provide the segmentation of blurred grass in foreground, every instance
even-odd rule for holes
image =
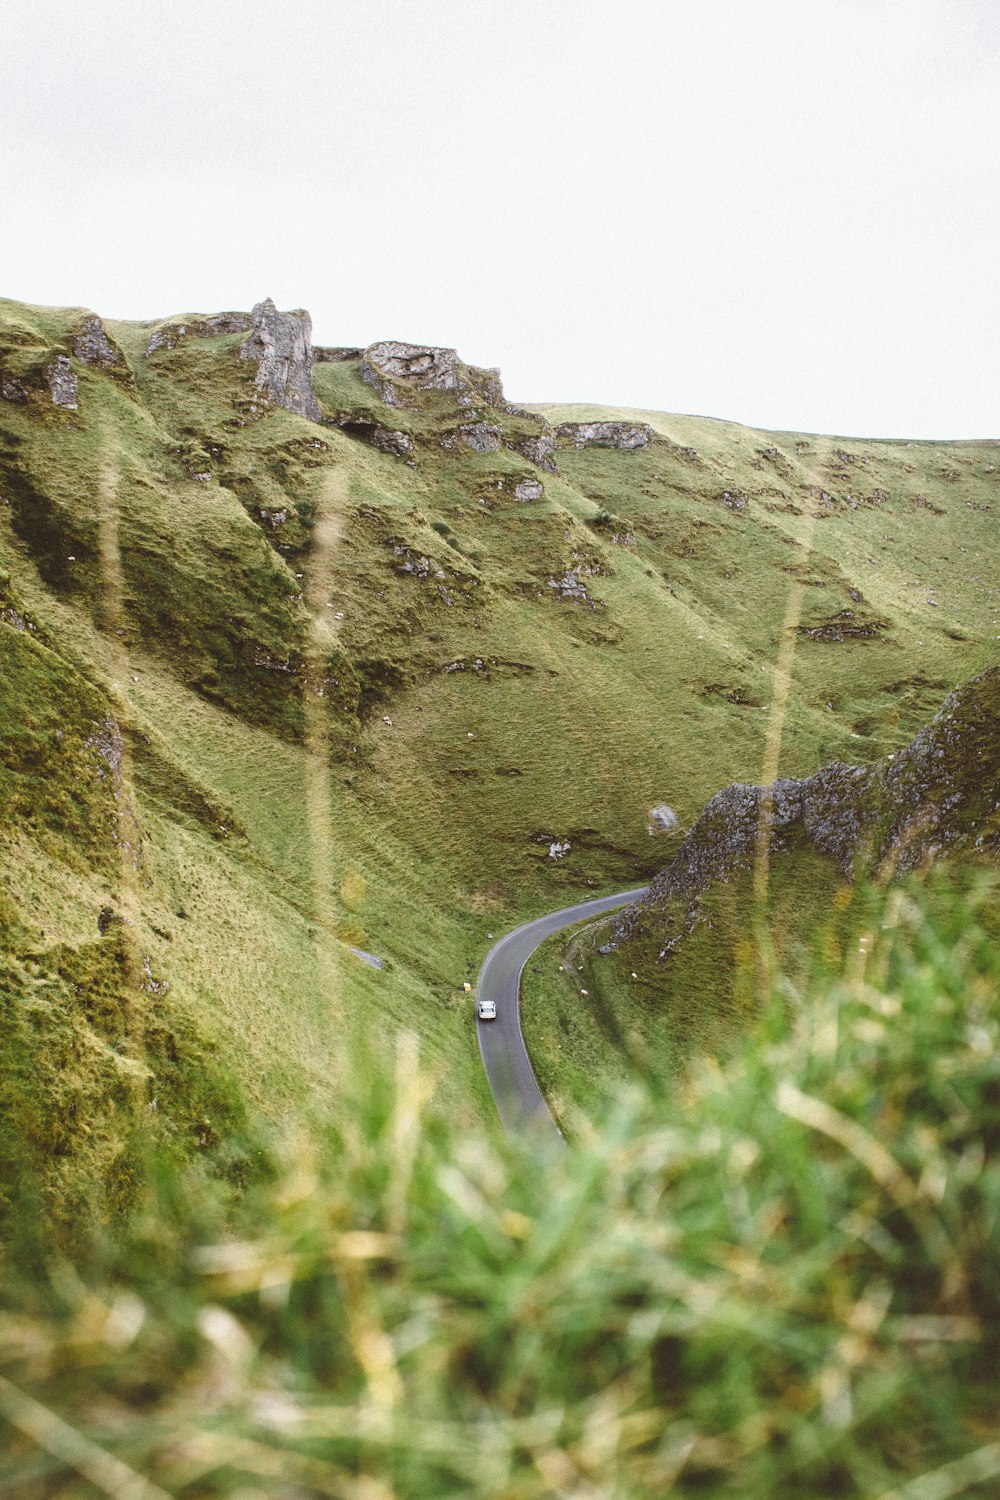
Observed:
[[[1000,1494],[1000,1162],[1000,960],[985,918],[996,909],[996,884],[955,889],[940,881],[893,890],[873,905],[874,921],[836,968],[802,986],[774,973],[772,1010],[751,1041],[723,1064],[696,1065],[679,1098],[651,1084],[620,1089],[581,1141],[558,1154],[456,1130],[436,1112],[411,1040],[400,1039],[396,1074],[321,1136],[264,1151],[261,1181],[235,1200],[201,1178],[159,1173],[126,1233],[81,1264],[44,1256],[25,1223],[10,1258],[0,1331],[0,1494],[32,1497],[425,1497],[836,1496],[928,1500]]]

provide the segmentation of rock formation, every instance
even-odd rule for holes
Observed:
[[[13,403],[25,403],[29,398],[29,393],[26,386],[14,376],[6,372],[0,371],[0,398]]]
[[[53,404],[68,409],[76,410],[78,406],[78,382],[69,357],[64,354],[56,354],[50,359],[45,368],[45,375]]]
[[[397,383],[418,390],[458,391],[459,385],[459,358],[456,350],[429,346],[416,346],[394,341],[385,341],[368,346],[362,357],[360,368],[361,378],[374,389],[385,404],[392,406],[404,405],[403,395],[397,388]]]
[[[175,321],[162,324],[156,328],[147,345],[145,353],[149,356],[161,350],[172,350],[187,337],[211,338],[249,331],[253,326],[253,320],[250,314],[239,312],[224,312],[209,317],[183,321]]]
[[[354,418],[348,413],[339,413],[338,424],[341,429],[350,436],[366,442],[379,451],[391,454],[395,456],[408,458],[413,452],[413,440],[409,435],[401,431],[384,428],[371,421]]]
[[[369,346],[362,355],[359,372],[365,383],[372,387],[385,404],[402,408],[413,396],[422,391],[439,391],[454,392],[458,406],[471,407],[478,402],[500,410],[506,409],[499,369],[482,369],[464,364],[455,349],[415,345],[394,341],[384,341]]]
[[[763,837],[774,860],[796,839],[831,861],[848,881],[865,870],[883,877],[908,871],[952,848],[1000,855],[1000,668],[992,668],[950,694],[931,723],[904,749],[879,762],[859,766],[836,762],[803,779],[784,778],[767,787],[733,783],[710,800],[670,865],[655,878],[647,895],[619,916],[613,929],[615,946],[641,933],[655,933],[661,944],[660,957],[671,951],[696,921],[700,898],[714,882],[728,883],[753,865]]]
[[[363,351],[359,348],[347,347],[334,347],[314,346],[314,358],[316,363],[337,363],[361,359]]]
[[[501,427],[484,422],[463,425],[459,430],[459,435],[464,445],[481,454],[496,452],[501,444],[502,434]]]
[[[594,446],[630,451],[647,447],[653,439],[653,429],[647,424],[609,420],[605,421],[563,423],[555,428],[556,437],[571,443],[578,449]]]
[[[127,372],[128,368],[123,352],[107,333],[102,320],[94,314],[88,314],[82,321],[72,346],[74,356],[82,363],[91,367],[108,371]]]
[[[257,361],[256,389],[265,405],[275,405],[315,421],[321,420],[321,411],[312,386],[313,352],[311,340],[311,319],[306,311],[279,312],[269,297],[254,307],[252,313],[252,331],[240,348],[240,359]]]
[[[555,434],[547,428],[535,436],[530,437],[512,445],[517,452],[547,472],[556,473],[555,453],[556,449]]]

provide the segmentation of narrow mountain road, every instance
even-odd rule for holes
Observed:
[[[645,893],[645,886],[619,894],[596,898],[561,909],[534,920],[508,933],[490,950],[481,969],[477,989],[477,1028],[479,1047],[487,1077],[503,1126],[512,1134],[528,1129],[562,1138],[535,1077],[520,1026],[520,979],[527,961],[540,944],[559,930],[626,905]],[[478,1020],[478,1001],[494,1000],[497,1012],[495,1021]]]

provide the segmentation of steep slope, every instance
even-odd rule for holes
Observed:
[[[569,944],[553,944],[528,987],[525,1008],[534,1059],[557,1096],[586,1098],[585,1071],[595,1069],[595,1033],[603,1033],[613,1073],[613,1048],[640,1065],[675,1066],[697,1049],[716,1048],[731,1039],[756,1010],[759,989],[777,962],[785,976],[805,979],[820,947],[836,962],[852,944],[871,945],[867,929],[871,889],[938,864],[964,882],[971,867],[1000,860],[1000,668],[994,667],[958,688],[908,746],[881,761],[861,765],[836,762],[802,779],[782,778],[768,786],[733,784],[714,795],[644,897],[612,918],[591,926]]]
[[[177,317],[142,325],[0,301],[0,650],[3,666],[0,847],[6,870],[4,1015],[17,1057],[13,1138],[50,1160],[56,1118],[62,1155],[49,1197],[68,1202],[72,1182],[129,1182],[121,1120],[155,1122],[184,1151],[224,1137],[241,1098],[284,1120],[343,1093],[347,1046],[360,1033],[377,1052],[400,1026],[416,1030],[460,1119],[487,1106],[460,987],[497,929],[587,891],[627,884],[662,867],[665,848],[647,835],[648,809],[666,800],[685,822],[718,786],[762,774],[805,775],[832,756],[872,759],[906,742],[941,693],[997,656],[996,444],[883,444],[757,433],[708,420],[565,410],[554,421],[506,402],[497,373],[466,365],[454,351],[382,341],[360,351],[313,347],[307,314],[281,314],[266,300],[248,312]],[[175,1091],[148,1036],[158,1026],[177,1055]],[[57,1064],[56,1036],[76,1048],[77,1072]]]

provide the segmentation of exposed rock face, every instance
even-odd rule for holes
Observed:
[[[544,497],[544,487],[541,481],[533,478],[519,481],[514,487],[513,494],[515,501],[522,503],[528,503],[540,500]]]
[[[563,423],[555,429],[556,436],[570,442],[578,449],[593,446],[613,448],[625,451],[631,451],[647,447],[653,439],[653,431],[649,425],[614,421]]]
[[[374,389],[386,405],[403,407],[418,393],[424,391],[446,391],[455,393],[458,406],[470,407],[479,402],[502,410],[506,409],[500,373],[497,369],[482,369],[464,364],[455,349],[415,345],[394,341],[384,341],[369,346],[362,355],[359,372],[363,380]]]
[[[500,427],[484,422],[464,425],[459,429],[459,435],[463,444],[481,454],[496,452],[501,446],[502,433]]]
[[[469,383],[477,396],[488,405],[499,410],[509,410],[503,391],[501,372],[498,368],[486,368],[466,366],[465,370]]]
[[[28,391],[24,384],[15,377],[5,372],[0,372],[0,397],[8,402],[21,403],[28,401]]]
[[[514,445],[516,451],[547,472],[556,473],[555,452],[556,448],[555,435],[551,430],[545,430],[537,436],[528,438]]]
[[[779,857],[792,840],[803,838],[817,853],[830,859],[848,880],[864,870],[887,875],[903,873],[953,847],[1000,855],[1000,668],[993,668],[952,693],[933,720],[906,748],[883,761],[859,767],[835,762],[805,779],[783,778],[768,788],[735,783],[711,798],[672,863],[653,880],[648,894],[619,917],[613,927],[615,945],[641,933],[656,934],[662,957],[671,951],[697,921],[699,899],[714,882],[727,882],[753,865],[763,837],[771,858]]]
[[[240,347],[240,359],[257,361],[258,367],[255,385],[263,401],[316,421],[321,420],[321,411],[312,386],[313,350],[311,340],[311,320],[308,313],[302,310],[284,313],[278,311],[269,297],[254,307],[252,314],[252,333]]]
[[[798,633],[823,644],[828,644],[877,638],[885,633],[891,623],[887,619],[871,617],[848,608],[840,611],[822,623],[813,626],[801,624],[797,627]]]
[[[361,359],[363,352],[360,348],[314,346],[314,353],[315,363],[335,363]]]
[[[45,375],[53,404],[68,409],[78,409],[78,381],[71,364],[69,357],[63,354],[57,354],[46,364]]]
[[[92,314],[85,317],[73,342],[73,354],[82,363],[98,369],[123,372],[127,370],[127,363],[121,349],[108,335],[102,321],[98,316]]]
[[[210,338],[251,331],[253,320],[250,314],[239,312],[224,312],[205,318],[164,324],[157,328],[148,342],[145,353],[149,356],[160,350],[174,348],[187,337]]]
[[[377,450],[401,457],[407,457],[413,453],[413,441],[411,437],[401,431],[395,431],[375,427],[371,437],[371,443]]]
[[[555,591],[560,597],[592,603],[586,587],[581,578],[581,570],[576,567],[568,570],[558,578],[549,578],[548,583],[549,588]]]
[[[392,431],[370,421],[352,418],[349,413],[341,413],[338,419],[338,424],[345,433],[368,443],[377,450],[401,457],[408,457],[412,454],[414,445],[411,436],[401,431]]]
[[[396,382],[417,390],[459,390],[459,358],[456,350],[429,346],[416,346],[394,341],[385,341],[369,346],[362,355],[360,370],[361,378],[374,389],[385,404],[398,407],[404,404],[403,394],[397,389]]]

